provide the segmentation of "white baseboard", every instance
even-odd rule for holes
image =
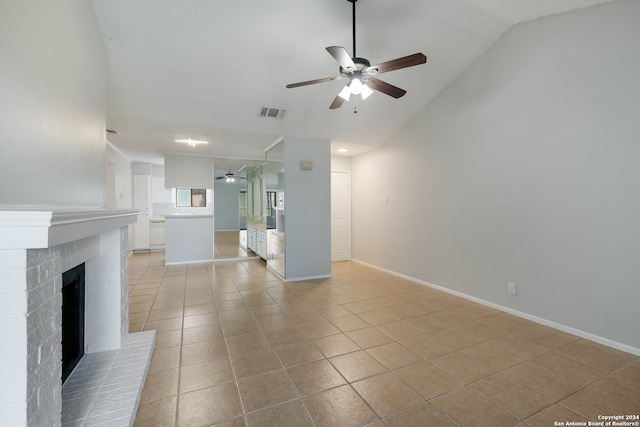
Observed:
[[[283,279],[284,282],[295,282],[300,281],[313,280],[330,278],[333,276],[330,274],[326,275],[311,276],[303,277],[287,279]]]
[[[165,262],[165,266],[176,265],[194,264],[209,263],[214,262],[214,259],[202,259],[204,260],[199,260],[181,261]]]
[[[456,296],[508,313],[543,325],[551,327],[612,348],[640,356],[640,348],[638,348],[602,337],[539,317],[493,303],[488,301],[437,285],[390,270],[356,259],[351,260],[357,263],[419,284]]]
[[[211,261],[215,263],[221,262],[232,261],[242,261],[256,259],[260,258],[257,256],[245,256],[243,257],[223,258],[215,258]]]

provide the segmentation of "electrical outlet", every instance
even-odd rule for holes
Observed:
[[[514,295],[516,295],[516,283],[512,282],[509,282],[508,285],[508,293]]]

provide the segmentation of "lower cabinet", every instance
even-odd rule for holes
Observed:
[[[266,260],[267,256],[267,235],[266,230],[257,230],[257,249],[256,253],[262,258]]]
[[[152,220],[150,224],[149,230],[149,234],[150,246],[151,251],[165,251],[165,226],[164,222],[157,222]]]
[[[249,226],[247,228],[247,245],[248,249],[252,251],[257,253],[257,246],[256,248],[257,241],[257,237],[256,228]]]
[[[267,234],[266,230],[265,230],[251,226],[247,226],[247,243],[248,249],[256,253],[260,257],[266,260],[267,256]]]

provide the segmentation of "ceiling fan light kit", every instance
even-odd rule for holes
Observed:
[[[349,78],[349,82],[336,96],[329,108],[337,110],[345,101],[349,101],[351,95],[360,95],[363,100],[369,97],[376,90],[397,99],[405,95],[406,91],[372,76],[382,73],[426,63],[427,59],[424,54],[418,53],[371,66],[370,62],[364,58],[356,57],[356,10],[355,5],[358,0],[346,0],[352,4],[353,16],[353,57],[349,56],[345,48],[340,46],[332,46],[325,48],[340,65],[339,76],[323,78],[285,85],[288,88],[292,88],[343,79]]]
[[[340,92],[338,95],[343,99],[346,101],[350,101],[351,91],[349,86],[345,86]]]
[[[367,84],[363,85],[363,86],[360,94],[363,100],[367,99],[372,93],[373,95],[373,91]]]
[[[225,182],[230,183],[236,182],[236,180],[247,179],[244,177],[234,175],[230,170],[225,174],[225,175],[220,177],[216,177],[215,180],[225,180]]]

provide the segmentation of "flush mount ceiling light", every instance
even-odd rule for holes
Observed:
[[[337,151],[337,152],[344,153],[348,152],[348,149],[346,148],[339,148]]]
[[[182,139],[176,139],[175,142],[188,144],[189,146],[194,147],[197,145],[206,144],[208,144],[208,141],[188,138],[184,138]]]

